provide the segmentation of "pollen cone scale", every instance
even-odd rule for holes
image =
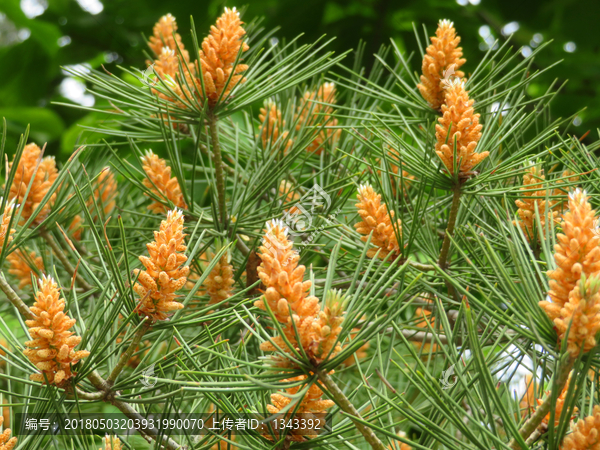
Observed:
[[[110,167],[104,167],[98,176],[94,185],[93,196],[88,201],[88,207],[92,207],[95,202],[102,211],[105,217],[108,217],[114,209],[116,205],[116,199],[118,192],[118,187],[113,173]]]
[[[362,235],[361,240],[366,243],[372,231],[371,243],[376,248],[370,248],[367,252],[367,256],[374,257],[379,250],[379,258],[383,259],[389,254],[400,255],[400,246],[396,234],[401,235],[402,231],[401,222],[399,219],[393,224],[394,210],[388,213],[386,204],[381,202],[381,195],[376,193],[374,189],[368,184],[359,186],[357,199],[360,201],[356,205],[357,209],[362,221],[354,225],[358,233]]]
[[[146,174],[146,178],[142,182],[149,190],[160,198],[167,199],[177,208],[187,209],[187,207],[178,181],[176,177],[171,177],[171,167],[169,167],[164,159],[160,158],[149,149],[142,158],[142,167]],[[153,213],[160,214],[167,211],[167,207],[159,201],[153,199],[152,203],[148,207]]]
[[[30,266],[32,265],[36,267],[38,273],[44,273],[44,266],[42,257],[35,255],[37,254],[33,251],[27,254],[20,249],[18,249],[10,254],[6,257],[10,264],[8,271],[11,275],[15,276],[19,282],[19,288],[23,289],[23,288],[32,284],[31,279],[31,274],[36,275],[36,271]]]
[[[210,298],[209,304],[215,304],[223,302],[232,296],[234,283],[233,268],[228,259],[228,255],[226,251],[221,257],[209,274],[205,280],[203,285]]]
[[[29,334],[33,340],[25,342],[24,355],[42,372],[30,375],[31,380],[45,383],[45,377],[50,384],[61,386],[75,375],[72,371],[72,366],[83,358],[89,356],[89,352],[85,350],[74,350],[81,341],[81,337],[76,335],[70,329],[76,324],[76,319],[71,319],[65,312],[65,300],[60,295],[57,284],[53,278],[44,275],[39,281],[39,289],[35,297],[35,304],[30,308],[35,318],[24,321],[29,329]]]
[[[598,219],[596,211],[592,209],[585,192],[578,189],[569,195],[567,212],[562,216],[560,223],[562,230],[556,237],[557,243],[554,248],[554,257],[556,268],[547,272],[550,279],[549,284],[548,300],[539,303],[552,321],[559,317],[562,309],[569,300],[570,293],[580,281],[583,274],[587,278],[600,276],[600,237],[597,231]]]
[[[300,415],[302,419],[312,419],[315,424],[313,428],[293,430],[286,436],[286,440],[300,442],[318,437],[321,428],[325,421],[326,410],[336,404],[331,400],[322,400],[323,392],[317,384],[312,384],[298,403],[291,407],[290,411],[296,411],[296,415]],[[294,395],[305,386],[300,385],[284,389],[286,396],[279,393],[271,394],[271,404],[267,404],[267,409],[270,414],[279,414],[281,410],[289,406],[292,400],[288,395]],[[306,375],[283,380],[285,382],[303,381],[307,379]],[[268,439],[272,440],[278,436],[272,436],[265,427],[262,434]],[[289,410],[286,416],[291,417]]]
[[[158,22],[154,25],[153,34],[149,39],[149,46],[156,56],[158,56],[162,53],[164,49],[168,49],[174,52],[180,51],[185,61],[189,61],[189,53],[185,49],[180,36],[177,32],[177,26],[175,17],[169,13],[161,17]]]
[[[262,261],[258,269],[258,274],[265,287],[264,295],[253,304],[260,309],[267,310],[267,306],[273,312],[276,320],[282,324],[283,331],[288,342],[296,349],[309,349],[314,341],[315,321],[320,308],[319,299],[310,294],[311,281],[304,281],[305,266],[298,264],[299,256],[293,249],[293,244],[288,237],[288,228],[280,221],[274,220],[267,223],[267,228],[261,245],[258,254]],[[264,351],[276,351],[278,347],[289,353],[293,351],[282,336],[276,336],[272,338],[274,344],[268,341],[261,344],[260,348]],[[278,367],[289,367],[290,362],[286,359],[275,355],[272,362]]]
[[[572,378],[573,372],[571,372],[566,383],[556,401],[554,408],[555,426],[559,425],[562,412],[564,408],[567,395]],[[549,412],[542,421],[543,424],[548,425],[550,421],[551,414]],[[578,413],[578,408],[574,407],[572,414],[574,416]],[[540,405],[544,402],[540,399],[537,399],[537,404]],[[548,398],[551,394],[551,391],[546,391],[546,395]]]
[[[332,289],[326,295],[325,307],[319,313],[313,326],[314,334],[313,341],[307,352],[310,359],[319,363],[332,358],[342,350],[342,346],[338,339],[342,329],[347,301],[341,290]]]
[[[452,22],[448,20],[441,20],[438,24],[435,36],[430,38],[431,43],[427,48],[422,64],[422,74],[420,78],[421,82],[417,86],[423,97],[433,109],[439,110],[444,101],[444,86],[443,82],[451,77],[456,77],[460,79],[464,78],[464,73],[458,69],[467,61],[462,56],[462,49],[458,45],[461,39],[457,35]]]
[[[259,119],[262,124],[260,136],[263,149],[269,149],[274,152],[277,149],[280,142],[286,142],[285,147],[285,153],[292,144],[292,140],[286,139],[289,133],[284,130],[286,122],[282,117],[282,113],[275,102],[271,100],[266,100],[263,107],[260,110]]]
[[[12,450],[16,446],[18,439],[17,437],[10,437],[12,432],[10,428],[5,428],[3,432],[0,435],[0,450]],[[4,417],[0,415],[0,427],[4,422]]]
[[[261,299],[255,302],[255,306],[266,311],[265,301],[269,306],[280,323],[287,323],[290,318],[290,311],[300,318],[314,318],[319,310],[319,300],[310,294],[311,281],[304,281],[305,266],[299,264],[299,254],[293,250],[293,243],[288,237],[288,230],[283,222],[275,220],[267,223],[267,228],[258,254],[262,261],[258,269],[258,274],[266,289],[265,294]]]
[[[546,224],[553,226],[557,220],[558,212],[552,209],[559,200],[544,197],[551,195],[544,187],[545,177],[542,170],[535,166],[531,166],[523,176],[522,197],[514,202],[518,208],[517,212],[519,220],[514,223],[518,223],[528,240],[532,240],[532,238],[538,234],[535,221],[536,213],[536,208],[539,216],[542,229],[545,229]]]
[[[572,429],[572,432],[565,437],[559,450],[598,450],[600,447],[600,406],[596,404],[593,408],[592,415],[579,419]]]
[[[156,75],[158,79],[152,79],[152,85],[151,92],[159,98],[173,105],[163,104],[162,108],[185,108],[189,106],[188,102],[193,96],[189,88],[194,85],[195,67],[191,61],[189,53],[185,48],[180,35],[176,32],[177,28],[176,20],[170,13],[159,19],[153,30],[153,34],[150,38],[148,44],[155,56],[154,61],[146,61],[148,67],[147,71]],[[185,133],[189,132],[188,126],[176,117],[162,112],[156,115],[161,117],[166,125]]]
[[[561,309],[559,317],[554,320],[555,325],[561,341],[566,337],[567,349],[574,357],[578,356],[580,352],[587,352],[596,346],[596,335],[600,329],[600,279],[596,276],[586,279],[585,275],[582,275],[581,281],[569,294],[569,300]]]
[[[325,143],[329,142],[330,145],[334,145],[339,139],[341,135],[341,129],[334,129],[338,124],[338,119],[333,116],[334,110],[331,105],[336,103],[336,88],[334,83],[330,82],[325,82],[315,91],[309,91],[305,92],[298,110],[296,130],[299,131],[305,127],[309,127],[313,129],[314,137],[307,147],[307,151],[312,153],[321,154]]]
[[[42,156],[42,151],[36,144],[32,143],[25,146],[17,166],[14,168],[14,161],[9,164],[11,172],[14,170],[15,175],[9,191],[9,199],[20,205],[21,215],[21,219],[23,222],[29,219],[39,207],[55,181],[58,177],[58,172],[54,158],[49,156],[45,157]],[[37,225],[41,223],[49,214],[56,198],[56,192],[54,192],[37,214],[32,224]]]
[[[536,208],[542,230],[545,231],[547,227],[553,230],[558,221],[558,209],[566,196],[563,183],[577,181],[579,177],[575,175],[569,170],[564,171],[561,176],[561,180],[555,181],[555,189],[550,189],[549,185],[542,170],[533,165],[526,170],[526,172],[523,177],[522,196],[514,202],[518,208],[517,212],[518,220],[512,222],[519,225],[528,240],[530,241],[539,234],[536,222]]]
[[[226,98],[234,87],[245,80],[241,73],[247,70],[249,66],[235,62],[239,56],[250,48],[243,40],[246,32],[242,26],[243,22],[240,19],[239,13],[235,7],[231,9],[225,8],[224,12],[217,20],[216,24],[211,27],[209,35],[203,40],[199,54],[199,60],[200,68],[195,71],[198,75],[202,74],[205,94],[211,107],[216,105],[221,97]],[[198,78],[196,82],[198,91],[202,93],[202,81]]]
[[[121,450],[122,447],[120,439],[116,436],[107,436],[109,435],[105,436],[103,440],[104,444],[104,449],[100,448],[99,450]]]
[[[12,235],[16,230],[10,227],[11,220],[16,210],[13,203],[11,203],[6,205],[0,221],[0,249],[4,247],[5,241],[8,245],[12,240]],[[2,202],[2,198],[0,198],[0,203]]]
[[[184,253],[187,247],[184,242],[184,218],[182,212],[176,209],[168,212],[166,220],[161,222],[159,231],[154,232],[155,240],[147,245],[149,257],[141,256],[139,258],[146,270],[134,269],[134,275],[138,280],[133,289],[139,297],[139,303],[137,310],[139,315],[149,317],[152,321],[165,320],[173,312],[183,308],[183,304],[178,302],[176,292],[186,284],[189,266],[181,266],[187,261],[187,257]]]
[[[476,148],[481,136],[482,126],[479,122],[480,115],[475,113],[473,108],[474,100],[470,99],[464,86],[464,82],[456,78],[446,84],[444,102],[441,107],[442,117],[438,119],[439,124],[436,125],[436,139],[435,150],[450,174],[454,174],[454,166],[456,165],[459,173],[468,174],[473,168],[484,160],[489,155],[488,151],[480,153],[476,152]]]

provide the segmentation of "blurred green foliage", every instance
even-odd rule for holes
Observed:
[[[78,143],[91,141],[93,137],[83,134],[78,124],[93,124],[105,119],[104,115],[52,104],[57,101],[70,101],[63,97],[64,90],[71,82],[71,92],[81,86],[74,80],[66,80],[60,66],[86,63],[95,68],[103,67],[114,72],[117,64],[145,69],[145,36],[151,34],[153,25],[161,15],[170,12],[178,19],[179,29],[186,44],[190,42],[189,17],[193,15],[200,38],[204,36],[224,6],[237,6],[244,11],[245,21],[264,16],[262,26],[268,29],[279,27],[276,36],[280,39],[289,39],[303,33],[303,40],[310,41],[324,34],[336,37],[332,48],[339,53],[356,46],[361,39],[367,43],[367,54],[371,55],[391,39],[408,52],[417,51],[413,30],[413,22],[421,33],[420,23],[432,34],[439,19],[446,18],[453,20],[461,38],[467,63],[463,68],[468,75],[494,38],[507,39],[502,32],[514,31],[513,42],[516,48],[527,46],[531,48],[552,39],[553,43],[536,58],[536,68],[563,61],[531,85],[530,95],[539,95],[556,79],[555,88],[569,80],[553,104],[553,114],[557,117],[577,116],[567,132],[580,136],[591,129],[589,140],[595,140],[600,126],[600,35],[597,28],[600,6],[599,1],[543,0],[416,0],[408,1],[380,0],[241,0],[247,4],[216,0],[180,0],[173,2],[149,0],[0,0],[0,117],[5,117],[9,125],[8,149],[14,148],[19,134],[31,123],[31,139],[40,144],[48,141],[48,151],[65,159]],[[420,72],[420,59],[413,56],[412,68]]]

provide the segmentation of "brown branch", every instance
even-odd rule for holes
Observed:
[[[544,418],[550,411],[552,404],[552,395],[550,394],[536,410],[526,423],[519,429],[520,436],[525,440],[527,440],[541,424]],[[568,359],[562,364],[557,375],[554,380],[554,389],[560,394],[568,380],[569,374],[575,362],[575,358],[573,358],[569,355]],[[508,446],[513,450],[518,450],[522,447],[513,437]]]
[[[16,293],[8,283],[5,279],[3,271],[0,271],[0,289],[4,292],[8,299],[26,319],[34,319],[35,315]]]
[[[140,424],[140,428],[137,429],[143,435],[155,440],[159,440],[159,432],[153,427],[149,426],[143,427],[144,423],[148,424],[148,421],[145,421],[142,415],[136,411],[127,403],[116,398],[117,392],[113,391],[106,380],[105,381],[95,369],[88,375],[88,379],[98,390],[104,394],[102,400],[115,406],[127,417]],[[185,448],[167,436],[162,436],[162,442],[167,450],[175,450]]]
[[[327,389],[342,411],[349,415],[349,417],[353,422],[358,431],[363,435],[371,447],[376,450],[387,450],[386,448],[373,431],[373,430],[363,423],[364,420],[354,406],[343,393],[333,379],[325,372],[321,370],[317,370],[316,373],[320,381]]]
[[[210,114],[208,118],[208,123],[211,139],[211,154],[215,171],[216,185],[218,201],[218,207],[220,223],[225,230],[228,226],[228,219],[226,199],[225,188],[225,176],[223,170],[223,163],[219,139],[217,118],[214,114]]]
[[[129,360],[130,360],[133,353],[139,345],[143,337],[148,330],[151,326],[150,318],[146,317],[142,320],[146,320],[138,329],[135,334],[129,346],[125,352],[121,356],[117,364],[110,374],[106,381],[107,385],[112,388],[117,378]]]
[[[451,240],[450,239],[453,235],[455,227],[457,215],[460,204],[461,188],[460,184],[456,184],[453,189],[453,197],[448,221],[441,250],[438,261],[439,267],[444,271],[447,267],[447,262]]]

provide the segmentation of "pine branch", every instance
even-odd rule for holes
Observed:
[[[218,131],[218,121],[216,115],[211,113],[208,117],[208,124],[211,137],[211,154],[215,170],[216,184],[218,200],[218,208],[220,216],[220,222],[223,228],[226,229],[228,225],[227,209],[225,187],[225,178],[223,168],[223,163],[219,138]]]
[[[153,427],[148,426],[144,427],[145,422],[147,426],[148,421],[144,420],[143,416],[132,408],[129,404],[116,398],[117,392],[113,390],[106,380],[105,381],[95,369],[88,375],[88,379],[98,391],[103,393],[102,400],[115,406],[127,417],[134,420],[134,423],[141,425],[138,430],[142,434],[156,441],[160,440],[160,432]],[[181,449],[185,448],[167,436],[163,436],[162,441],[166,449],[171,450]]]
[[[8,299],[23,316],[28,319],[33,319],[36,317],[33,313],[29,308],[7,282],[4,276],[4,272],[0,270],[0,289],[4,292]]]
[[[552,406],[553,406],[551,393],[535,411],[535,412],[519,430],[520,436],[525,440],[529,438],[540,425],[545,416],[549,413]],[[569,355],[567,360],[561,365],[557,376],[554,382],[554,391],[561,393],[569,378],[569,375],[575,362],[575,359]],[[513,450],[518,450],[523,447],[513,438],[509,443],[509,447]]]
[[[134,336],[129,346],[125,352],[121,356],[117,364],[107,379],[106,382],[109,387],[113,386],[117,378],[126,365],[129,360],[130,360],[133,353],[139,345],[143,337],[150,328],[151,327],[151,323],[148,317],[144,317],[144,323],[139,327]]]
[[[546,433],[548,428],[547,425],[542,423],[536,429],[529,437],[526,441],[526,445],[530,446],[536,442],[544,433]]]
[[[104,392],[100,392],[100,391],[92,393],[85,392],[80,390],[79,388],[75,386],[75,393],[67,391],[67,398],[76,399],[74,398],[90,401],[102,401],[104,397]],[[71,387],[67,389],[72,389]]]
[[[236,244],[235,242],[236,247],[242,254],[242,255],[246,256],[250,253],[250,249],[248,247],[243,241],[240,235],[238,235],[240,234],[236,235]]]
[[[444,238],[438,261],[438,265],[442,270],[446,271],[448,264],[448,258],[451,241],[452,236],[453,237],[458,211],[460,205],[461,187],[460,181],[453,186],[453,197],[448,221],[446,230],[444,234]],[[449,297],[454,298],[455,296],[455,289],[447,279],[445,283],[448,291]]]
[[[453,189],[453,197],[448,221],[441,250],[439,255],[438,264],[443,271],[447,268],[447,261],[451,240],[450,238],[453,236],[458,211],[460,204],[461,189],[460,184],[456,184]]]
[[[386,448],[373,431],[373,430],[363,423],[364,420],[354,406],[343,393],[333,379],[325,372],[321,370],[317,370],[316,373],[319,379],[323,384],[341,409],[343,411],[348,414],[358,430],[365,438],[371,447],[376,450],[386,450]]]

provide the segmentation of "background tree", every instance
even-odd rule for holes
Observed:
[[[403,51],[414,52],[418,50],[413,37],[412,23],[425,24],[431,31],[441,16],[451,18],[460,32],[467,59],[480,58],[486,48],[498,38],[501,44],[511,33],[514,47],[525,46],[525,55],[544,42],[553,41],[537,59],[533,70],[563,61],[537,81],[529,85],[527,96],[538,97],[555,79],[557,87],[569,80],[553,103],[552,110],[556,117],[574,117],[563,126],[579,136],[600,126],[600,107],[596,101],[600,87],[600,41],[596,32],[596,19],[600,14],[600,5],[593,1],[565,2],[561,0],[519,2],[515,0],[449,1],[350,0],[346,1],[320,0],[295,1],[253,0],[246,7],[248,17],[264,17],[262,25],[269,29],[280,27],[275,36],[278,40],[291,39],[304,32],[303,42],[312,42],[323,34],[336,38],[329,48],[339,53],[356,48],[360,40],[366,42],[365,65],[369,68],[374,60],[372,55],[392,38]],[[32,124],[32,136],[39,142],[48,142],[49,153],[68,157],[78,143],[98,141],[95,135],[80,136],[82,129],[76,124],[89,124],[107,118],[51,104],[63,100],[66,92],[88,105],[93,99],[85,96],[80,85],[59,68],[66,65],[87,64],[98,69],[101,64],[113,72],[117,64],[142,67],[146,49],[143,34],[148,35],[157,17],[169,12],[179,19],[184,43],[190,45],[189,16],[194,15],[198,29],[206,29],[221,8],[230,4],[220,0],[192,1],[184,0],[168,5],[164,1],[148,0],[107,1],[95,0],[59,0],[1,0],[0,5],[0,66],[11,68],[0,73],[0,115],[8,119],[10,148],[14,148],[18,136],[27,124]],[[245,5],[231,3],[239,8]]]

